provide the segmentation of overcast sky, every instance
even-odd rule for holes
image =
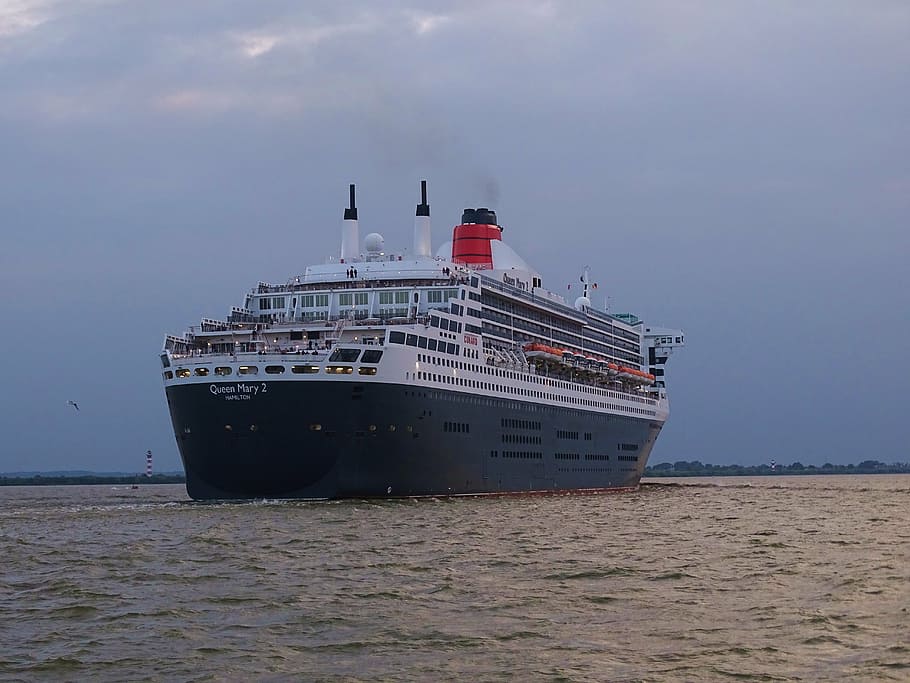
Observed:
[[[68,469],[139,471],[150,447],[159,470],[181,469],[164,397],[158,356],[163,337],[207,317],[223,317],[258,280],[281,281],[338,250],[348,182],[357,182],[362,234],[379,230],[391,250],[409,248],[419,179],[428,179],[435,248],[447,239],[464,206],[492,205],[505,227],[505,239],[543,274],[545,286],[562,293],[587,264],[599,286],[594,304],[686,330],[688,346],[668,369],[673,410],[650,462],[696,459],[714,463],[908,461],[905,395],[910,375],[904,356],[910,328],[910,3],[899,0],[792,2],[394,2],[0,0],[0,304],[2,357],[0,471]]]

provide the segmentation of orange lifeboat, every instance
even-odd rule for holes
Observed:
[[[524,345],[523,349],[527,358],[547,361],[558,362],[562,360],[562,356],[561,351],[540,343],[529,343]]]

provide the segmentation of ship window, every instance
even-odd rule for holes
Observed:
[[[326,366],[325,371],[328,374],[352,374],[353,370],[352,366]]]
[[[393,294],[395,294],[395,304],[407,304],[409,300],[409,291],[397,291]]]
[[[427,338],[422,336],[421,335],[418,339],[418,347],[424,349],[428,348],[427,347]]]
[[[284,366],[276,365],[265,366],[265,372],[268,374],[284,374],[285,370]]]
[[[169,370],[164,372],[164,379],[169,380],[173,379],[174,376],[172,371]]]
[[[411,346],[417,346],[417,335],[412,334],[408,334],[406,340],[406,345]]]
[[[363,375],[377,375],[377,368],[373,367],[358,367],[358,374]]]
[[[405,334],[402,332],[392,331],[389,335],[389,339],[390,343],[405,344]]]
[[[457,348],[455,344],[453,343],[448,343],[447,346],[447,353],[454,355],[458,354],[457,353]]]
[[[228,366],[217,366],[214,371],[216,375],[223,376],[232,375],[232,368]]]
[[[355,362],[360,354],[360,349],[340,348],[336,348],[329,358],[329,362]]]
[[[444,330],[448,330],[449,328],[449,323],[448,319],[444,318],[440,318],[439,323],[439,327]]]
[[[364,351],[361,362],[366,363],[378,363],[382,357],[383,351],[379,350],[372,349]]]
[[[435,316],[431,316],[430,323],[431,327],[438,328],[439,326],[439,318]]]
[[[428,339],[427,341],[428,347],[427,345],[428,350],[435,351],[437,350],[437,341],[434,339]]]
[[[427,293],[427,303],[441,303],[443,300],[443,290],[428,290]]]
[[[243,375],[253,375],[258,374],[258,366],[239,366],[238,370],[238,374]]]
[[[190,370],[185,368],[180,368],[176,370],[176,377],[181,378],[185,378],[190,376]]]
[[[311,374],[319,372],[319,366],[307,365],[302,366],[298,365],[291,366],[291,372],[295,374]]]
[[[317,423],[315,423],[309,425],[309,429],[312,431],[321,431],[322,429],[322,425]]]
[[[195,375],[200,376],[207,376],[209,373],[209,369],[205,367],[200,367],[195,369]]]
[[[315,307],[327,307],[329,304],[329,298],[328,294],[315,294]]]
[[[340,293],[339,296],[339,306],[349,306],[353,304],[353,293]]]

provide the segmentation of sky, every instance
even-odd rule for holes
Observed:
[[[0,0],[0,351],[3,356],[0,472],[66,470],[141,471],[146,449],[154,450],[157,471],[182,469],[164,398],[158,355],[164,338],[206,317],[222,318],[259,280],[281,282],[338,252],[348,183],[357,183],[361,234],[381,232],[390,251],[409,248],[420,179],[428,179],[435,249],[447,239],[464,206],[495,207],[509,244],[542,273],[545,286],[562,294],[587,265],[599,286],[593,304],[685,330],[687,345],[667,367],[672,411],[650,462],[843,464],[862,461],[909,462],[904,391],[910,377],[903,351],[910,332],[910,5],[904,1],[562,2],[493,0],[456,2],[232,1]]]

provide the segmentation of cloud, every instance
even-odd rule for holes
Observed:
[[[16,36],[27,32],[38,27],[50,18],[52,2],[37,0],[7,0],[0,5],[0,39]]]
[[[247,56],[251,58],[256,58],[271,51],[274,47],[280,43],[281,38],[276,35],[254,34],[237,35],[237,41],[240,45],[240,50]]]

